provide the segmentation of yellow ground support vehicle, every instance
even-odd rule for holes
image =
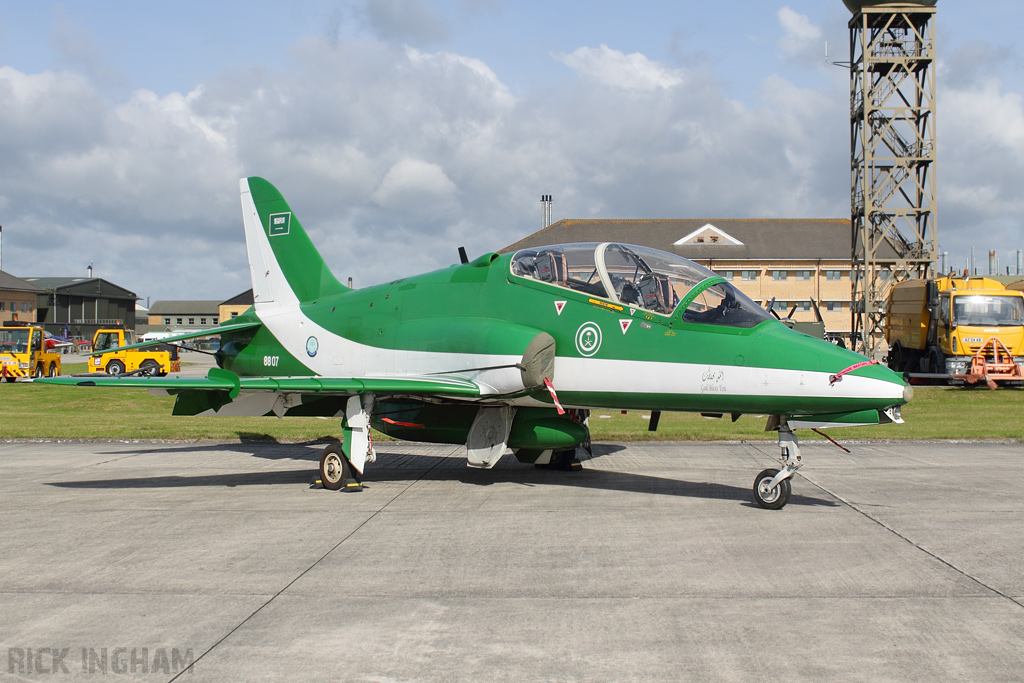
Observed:
[[[11,383],[20,378],[55,376],[61,374],[61,354],[45,351],[44,332],[42,328],[22,323],[7,322],[0,325],[0,377]]]
[[[130,330],[120,329],[100,329],[94,334],[92,354],[88,362],[88,372],[93,373],[106,373],[112,375],[140,372],[142,374],[163,376],[171,372],[180,372],[180,363],[176,347],[169,345],[139,349],[108,351],[108,349],[118,349],[135,343],[134,333]]]
[[[887,360],[889,368],[919,376],[945,377],[956,382],[987,381],[991,387],[997,381],[1024,381],[1024,292],[1008,289],[998,281],[982,277],[945,277],[932,280],[911,280],[895,284],[889,296],[886,319],[886,338],[890,348]]]

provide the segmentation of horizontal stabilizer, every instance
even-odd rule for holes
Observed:
[[[229,332],[240,331],[248,329],[254,329],[262,326],[262,322],[254,321],[255,322],[227,323],[211,329],[177,335],[139,343],[91,352],[91,357],[119,351],[141,348],[145,348],[192,339],[213,337]]]

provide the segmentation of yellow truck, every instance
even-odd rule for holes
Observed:
[[[118,375],[129,373],[163,376],[171,372],[180,372],[180,362],[176,346],[168,345],[138,349],[125,349],[121,348],[135,343],[134,333],[130,330],[120,329],[99,329],[95,334],[93,340],[93,350],[88,363],[88,373],[106,373],[110,375]]]
[[[46,350],[43,328],[16,322],[4,322],[0,327],[0,377],[9,382],[13,382],[20,378],[56,376],[61,373],[61,354]]]
[[[894,370],[921,376],[944,377],[958,383],[985,381],[992,387],[996,381],[1024,381],[1024,292],[1008,289],[998,281],[982,277],[960,277],[950,276],[931,280],[910,280],[894,285],[888,299],[886,317],[886,339],[889,345],[887,364]]]

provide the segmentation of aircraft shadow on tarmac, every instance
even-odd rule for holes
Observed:
[[[632,493],[739,501],[752,508],[750,488],[709,482],[696,482],[632,473],[584,468],[575,472],[537,469],[530,465],[520,463],[509,453],[491,471],[466,468],[463,456],[413,455],[387,452],[388,443],[378,447],[378,458],[365,478],[368,489],[376,483],[403,481],[459,481],[467,485],[488,486],[500,483],[514,483],[526,486],[562,486]],[[92,480],[48,482],[50,486],[75,489],[137,489],[195,487],[226,487],[310,483],[315,477],[315,469],[301,469],[198,475],[169,475]],[[309,447],[318,441],[301,444],[287,444],[288,448],[253,448],[254,443],[236,444],[188,445],[140,450],[139,454],[213,451],[246,453],[260,458],[317,460],[318,451]],[[788,505],[803,506],[836,507],[837,502],[794,493]],[[612,444],[595,444],[593,457],[583,454],[583,462],[619,451],[625,447]],[[287,451],[279,455],[270,455],[275,450]]]

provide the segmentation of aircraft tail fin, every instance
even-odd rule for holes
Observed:
[[[268,304],[293,305],[348,291],[331,272],[279,191],[270,182],[258,177],[240,179],[240,188],[243,217],[255,304],[258,308]]]

